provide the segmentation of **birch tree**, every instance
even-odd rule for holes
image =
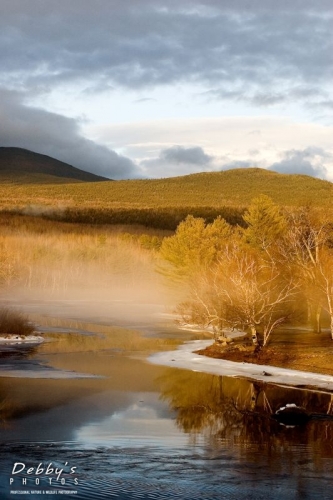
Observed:
[[[322,303],[323,310],[326,310],[329,315],[330,319],[330,333],[332,341],[333,339],[333,254],[332,249],[326,248],[325,247],[320,250],[318,257],[318,260],[316,268],[317,274],[316,279],[317,277],[316,283],[318,288],[321,292],[324,299]]]
[[[292,269],[292,273],[296,276],[300,283],[308,305],[308,317],[314,316],[314,328],[319,334],[321,330],[321,312],[323,307],[327,305],[327,297],[328,289],[323,284],[323,280],[329,279],[329,267],[328,263],[329,255],[327,251],[332,242],[332,225],[327,216],[313,209],[304,208],[289,213],[289,228],[280,251],[285,254],[285,260]]]
[[[286,278],[279,268],[272,263],[267,263],[257,252],[252,249],[241,247],[236,244],[231,244],[226,249],[224,256],[217,263],[204,273],[200,273],[193,281],[191,289],[191,299],[181,305],[180,310],[184,319],[206,326],[211,326],[216,334],[222,334],[225,327],[248,328],[254,344],[264,346],[266,345],[273,331],[290,317],[293,309],[293,302],[297,289],[297,284],[292,277]],[[261,338],[259,343],[258,334],[260,329]]]

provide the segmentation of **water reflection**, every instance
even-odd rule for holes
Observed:
[[[168,369],[159,380],[161,388],[161,398],[169,404],[170,409],[176,411],[177,426],[190,435],[193,443],[199,437],[204,435],[209,443],[217,447],[226,442],[236,445],[245,452],[249,448],[256,447],[280,453],[293,445],[310,447],[317,455],[333,457],[333,422],[324,416],[332,415],[332,395],[327,393],[279,387],[274,385],[180,370]],[[302,426],[288,427],[281,425],[272,418],[272,413],[287,403],[305,407],[310,413],[320,414],[321,420],[314,419]]]
[[[187,437],[176,427],[173,413],[160,401],[157,393],[151,393],[144,392],[132,394],[126,407],[118,408],[106,417],[100,418],[93,422],[88,422],[76,431],[74,439],[86,447],[93,446],[121,446],[125,447],[142,446],[178,447],[187,445]]]
[[[55,369],[91,373],[101,378],[54,380],[50,379],[0,378],[0,437],[4,445],[0,454],[0,495],[8,490],[6,470],[14,460],[44,460],[75,461],[84,480],[78,498],[110,498],[111,493],[117,498],[146,498],[158,498],[155,492],[162,492],[159,498],[244,499],[267,498],[267,491],[271,499],[331,499],[329,485],[333,467],[333,425],[331,421],[314,420],[303,426],[291,428],[283,427],[270,416],[276,409],[288,402],[303,406],[311,413],[332,414],[332,395],[327,393],[287,388],[267,384],[164,367],[145,363],[148,350],[168,347],[155,338],[147,340],[122,330],[97,333],[90,325],[91,335],[80,338],[78,332],[68,335],[56,334],[53,342],[40,347],[30,360],[47,364]]]

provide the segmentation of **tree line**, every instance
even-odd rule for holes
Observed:
[[[267,196],[262,195],[254,199],[243,215],[243,225],[231,225],[220,216],[208,223],[202,218],[190,215],[179,224],[174,235],[163,239],[160,251],[162,259],[161,272],[173,280],[186,284],[189,298],[178,306],[178,311],[185,322],[212,328],[216,337],[223,336],[226,328],[239,328],[247,330],[252,336],[253,343],[261,347],[266,346],[273,332],[281,325],[296,319],[312,323],[316,331],[320,332],[323,312],[329,317],[331,336],[333,340],[333,224],[322,210],[309,207],[282,209]]]
[[[164,229],[174,231],[182,220],[189,214],[195,217],[201,217],[208,221],[212,221],[220,214],[232,225],[243,223],[242,215],[245,208],[239,207],[220,206],[219,208],[207,206],[198,207],[192,206],[177,206],[161,207],[157,206],[148,208],[136,207],[104,207],[92,208],[70,207],[63,209],[37,208],[33,206],[27,207],[22,211],[29,215],[39,215],[46,219],[74,223],[97,224],[108,224],[112,225],[119,224],[132,225],[136,224],[151,228],[160,229]]]

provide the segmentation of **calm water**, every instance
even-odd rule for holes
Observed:
[[[0,454],[0,498],[51,498],[118,499],[333,499],[333,422],[324,419],[311,421],[305,426],[289,428],[280,425],[271,418],[272,411],[287,403],[301,404],[311,412],[331,413],[331,394],[291,389],[152,365],[145,361],[149,349],[156,348],[156,338],[151,335],[142,345],[140,336],[115,332],[96,333],[96,328],[91,325],[69,328],[51,326],[55,340],[37,349],[28,349],[26,355],[12,351],[0,360],[0,369],[21,371],[22,377],[0,377],[0,434],[2,444]],[[172,329],[156,325],[156,335],[164,338],[177,335]],[[13,474],[14,463],[20,463],[16,467],[17,474]]]

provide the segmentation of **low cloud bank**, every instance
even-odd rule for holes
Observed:
[[[50,156],[86,171],[110,178],[117,179],[140,177],[142,172],[131,159],[118,154],[114,151],[82,136],[80,132],[80,121],[44,110],[26,105],[24,101],[24,94],[0,88],[0,145],[6,147],[19,147]]]

